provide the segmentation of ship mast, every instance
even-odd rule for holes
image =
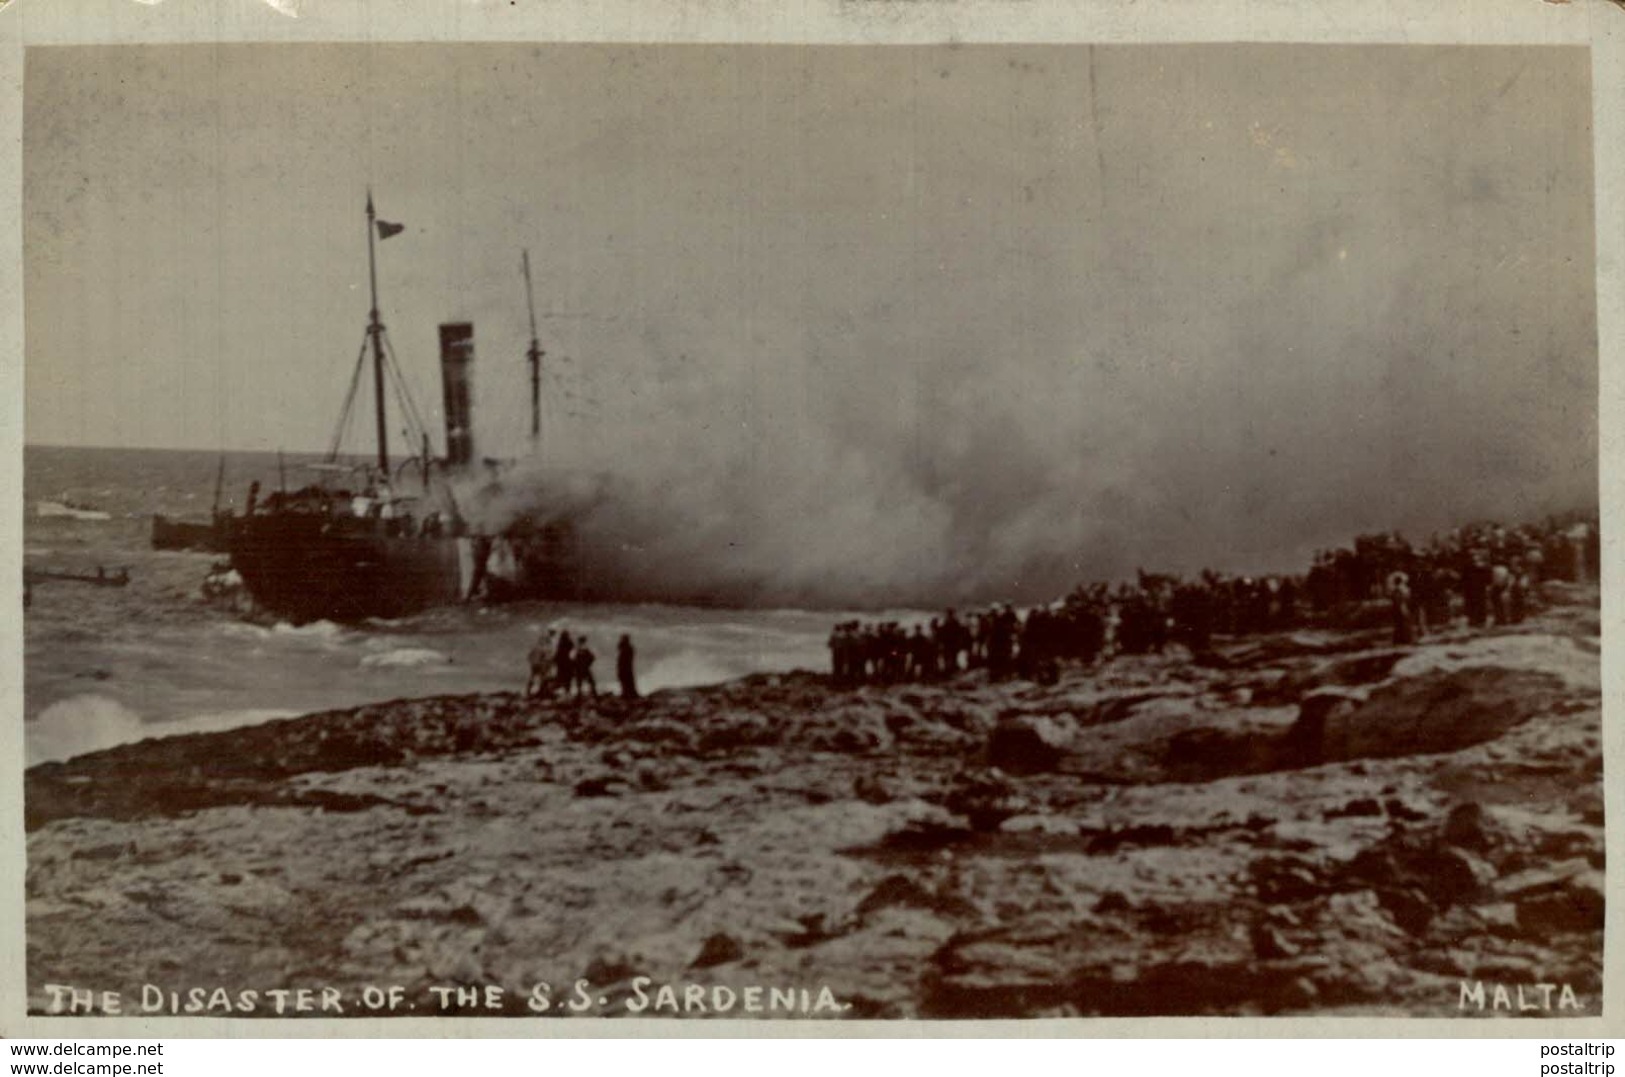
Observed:
[[[523,274],[525,280],[531,337],[527,357],[530,365],[531,385],[531,437],[534,449],[539,441],[540,431],[539,413],[540,409],[540,360],[545,353],[540,347],[538,341],[532,284],[528,256],[528,249],[525,249],[522,258]]]
[[[376,421],[377,472],[382,482],[388,482],[391,472],[387,427],[386,388],[393,374],[398,408],[404,424],[403,435],[409,456],[419,435],[426,435],[427,429],[414,403],[387,338],[385,327],[381,319],[377,283],[376,243],[405,231],[405,225],[382,220],[377,217],[369,186],[365,208],[368,243],[369,284],[371,304],[365,334],[355,361],[349,385],[326,460],[330,465],[337,462],[352,416],[370,351],[372,359]]]
[[[374,239],[376,216],[369,187],[366,206],[371,306],[368,332],[373,350],[378,466],[381,476],[387,481],[389,474],[385,394],[385,360],[383,344],[383,327],[380,317],[377,290]]]

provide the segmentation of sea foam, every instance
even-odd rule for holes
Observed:
[[[51,704],[32,721],[25,723],[25,757],[27,766],[65,760],[81,755],[150,738],[191,733],[215,732],[293,716],[298,712],[275,709],[250,709],[195,715],[173,721],[149,722],[117,700],[102,695],[87,694],[69,697]]]
[[[410,668],[447,665],[452,661],[447,655],[435,650],[424,648],[399,648],[365,656],[361,659],[360,664],[362,668]]]
[[[286,622],[277,622],[270,630],[277,635],[320,640],[325,642],[337,640],[345,631],[340,625],[328,620],[319,620],[302,625],[296,626]]]

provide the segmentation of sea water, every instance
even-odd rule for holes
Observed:
[[[287,716],[394,698],[521,689],[528,675],[527,654],[540,634],[553,626],[586,635],[599,659],[594,668],[601,691],[615,691],[615,646],[621,634],[629,634],[635,647],[641,691],[715,683],[750,673],[826,668],[828,628],[845,613],[798,610],[728,610],[649,605],[630,606],[535,603],[440,608],[398,621],[346,625],[318,622],[300,626],[238,614],[205,601],[199,587],[220,555],[151,549],[152,514],[207,521],[213,505],[219,454],[188,451],[25,447],[24,569],[89,573],[127,569],[131,582],[122,588],[54,580],[37,580],[24,621],[24,699],[27,763],[56,760],[147,737],[222,729]],[[240,509],[251,480],[272,491],[286,478],[288,489],[311,482],[310,457],[227,453],[221,506]],[[108,520],[38,514],[40,501],[73,502],[108,513]]]

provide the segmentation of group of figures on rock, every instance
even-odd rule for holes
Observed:
[[[523,692],[526,698],[553,698],[562,695],[579,699],[587,695],[598,697],[597,683],[593,673],[596,657],[585,634],[575,638],[565,629],[549,628],[537,641],[528,655],[530,674]],[[629,700],[639,698],[635,674],[635,651],[629,635],[622,634],[617,644],[616,669],[622,697]]]
[[[1197,655],[1209,651],[1214,635],[1236,637],[1348,623],[1349,612],[1385,603],[1395,644],[1408,644],[1461,620],[1473,627],[1519,623],[1537,604],[1539,583],[1596,581],[1601,563],[1597,517],[1570,516],[1514,527],[1480,523],[1432,537],[1425,546],[1414,546],[1397,533],[1362,535],[1348,548],[1317,552],[1307,574],[1250,577],[1205,570],[1195,579],[1140,571],[1134,583],[1080,585],[1061,600],[1019,612],[1007,603],[962,615],[952,608],[924,623],[849,620],[836,625],[829,638],[833,679],[840,686],[944,679],[972,669],[985,669],[990,679],[1024,678],[1050,684],[1064,659],[1088,663],[1122,654],[1162,653],[1171,642]]]

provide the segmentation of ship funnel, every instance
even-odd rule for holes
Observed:
[[[443,405],[446,433],[446,461],[450,467],[462,467],[472,462],[474,454],[471,395],[471,366],[474,356],[473,327],[471,323],[443,323],[439,327],[443,383]]]

